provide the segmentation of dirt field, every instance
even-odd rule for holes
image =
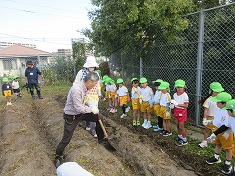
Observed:
[[[130,121],[108,114],[105,110],[105,104],[101,105],[101,113],[104,115],[103,122],[109,133],[113,137],[112,144],[116,148],[115,152],[106,146],[98,144],[96,139],[89,132],[84,129],[84,122],[80,123],[74,134],[71,142],[65,151],[67,161],[76,161],[83,167],[92,173],[97,176],[156,176],[168,176],[172,175],[176,176],[197,175],[214,175],[196,155],[185,153],[182,148],[175,146],[172,139],[165,138],[154,132],[149,130],[145,130],[141,127],[137,128],[132,127]],[[13,102],[12,106],[5,106],[5,99],[1,96],[0,139],[0,175],[3,176],[54,176],[56,172],[53,163],[55,149],[62,137],[63,133],[63,109],[68,90],[56,90],[53,93],[44,89],[43,93],[44,99],[32,101],[26,92],[23,98],[17,103]]]

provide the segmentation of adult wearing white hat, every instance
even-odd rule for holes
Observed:
[[[94,72],[98,74],[100,78],[100,76],[99,73],[96,71],[99,66],[98,65],[96,61],[94,56],[88,56],[86,61],[83,67],[85,67],[79,71],[76,76],[74,83],[77,83],[83,81],[83,80],[87,74],[87,73],[92,72]],[[96,86],[90,90],[88,90],[87,94],[87,98],[86,103],[90,106],[94,106],[98,107],[98,103],[99,99],[100,98],[102,94],[101,95],[101,90],[99,82],[98,81],[97,86]],[[92,135],[95,137],[97,137],[96,130],[95,132],[95,127],[96,123],[94,122],[90,122],[86,121],[86,130],[91,130]]]
[[[78,163],[74,162],[66,162],[62,164],[61,164],[57,169],[56,171],[58,176],[95,176],[89,172],[80,166],[79,167]]]

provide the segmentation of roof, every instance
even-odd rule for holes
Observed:
[[[48,52],[39,50],[37,49],[27,47],[17,44],[15,44],[1,50],[0,51],[0,57],[18,57],[35,56],[51,56],[52,54]]]

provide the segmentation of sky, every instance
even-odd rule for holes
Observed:
[[[38,49],[49,52],[55,52],[59,49],[71,49],[71,38],[84,38],[85,36],[81,34],[81,30],[86,28],[90,28],[90,21],[88,17],[87,12],[95,8],[91,4],[90,0],[42,0],[38,1],[34,0],[0,0],[0,41],[9,42],[16,42],[30,44],[35,44]]]

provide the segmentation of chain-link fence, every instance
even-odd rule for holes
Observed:
[[[201,124],[201,120],[203,115],[202,110],[202,105],[198,103],[200,100],[208,95],[209,85],[212,82],[217,81],[221,83],[227,92],[228,92],[235,96],[235,70],[235,3],[205,10],[195,13],[187,15],[186,17],[190,22],[189,27],[185,30],[176,34],[175,41],[169,43],[160,31],[157,35],[158,37],[156,41],[157,46],[149,50],[147,56],[143,58],[139,58],[134,55],[135,51],[130,51],[126,54],[121,50],[118,51],[112,54],[110,58],[110,68],[114,77],[123,77],[128,87],[130,88],[130,79],[133,77],[140,77],[145,76],[148,80],[149,84],[156,79],[162,79],[170,83],[171,87],[171,96],[174,92],[174,81],[178,79],[182,79],[186,81],[187,85],[187,92],[190,98],[189,111],[189,121],[197,126]]]

